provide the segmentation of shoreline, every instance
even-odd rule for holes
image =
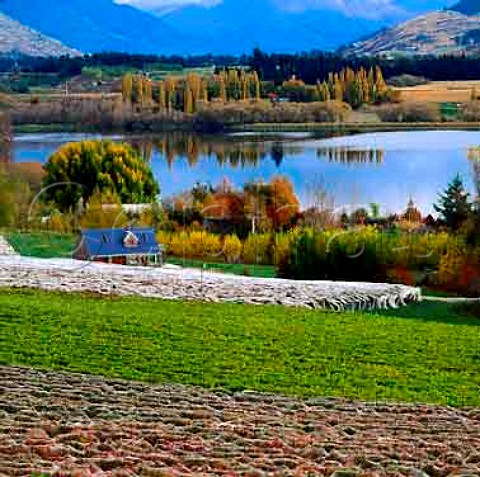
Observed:
[[[440,122],[438,123],[257,123],[245,125],[239,125],[227,128],[212,134],[245,133],[269,133],[302,132],[310,133],[319,132],[342,132],[346,133],[365,132],[390,132],[410,130],[424,131],[429,130],[457,130],[480,131],[480,122]],[[104,134],[113,133],[149,135],[180,131],[202,135],[206,134],[189,127],[186,122],[184,126],[176,124],[172,127],[165,128],[157,131],[129,131],[119,128],[104,129],[92,126],[81,126],[70,124],[25,124],[12,126],[13,134],[36,133],[95,133]]]

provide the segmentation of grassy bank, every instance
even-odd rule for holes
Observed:
[[[89,127],[85,125],[63,124],[23,124],[14,126],[13,132],[17,134],[31,134],[54,133],[74,133],[76,132],[93,133],[97,132],[96,128]]]
[[[51,232],[12,232],[4,231],[3,234],[9,242],[20,255],[31,257],[44,258],[71,258],[74,251],[77,245],[78,237],[73,234],[66,234]]]
[[[274,266],[264,265],[255,265],[236,263],[209,262],[198,259],[185,259],[178,257],[168,257],[166,261],[169,264],[190,268],[198,268],[210,271],[240,275],[267,278],[274,278],[276,275],[276,269]]]
[[[474,122],[449,122],[427,123],[384,123],[380,122],[370,123],[346,123],[262,123],[239,125],[228,128],[226,132],[244,132],[267,133],[276,132],[280,133],[291,132],[336,132],[341,131],[346,133],[365,132],[382,132],[410,130],[480,130],[480,123]],[[98,133],[102,132],[101,128],[78,124],[19,124],[14,126],[14,133],[50,133],[71,132]],[[189,124],[184,127],[166,127],[161,131],[155,132],[171,132],[176,130],[187,131],[194,131],[190,124]],[[123,129],[112,129],[104,132],[109,132],[126,133]]]
[[[325,395],[370,400],[385,400],[439,403],[453,405],[480,405],[480,320],[457,307],[437,303],[420,304],[403,309],[379,314],[339,314],[290,309],[275,306],[259,307],[242,305],[185,303],[135,298],[112,299],[34,291],[15,291],[1,290],[0,295],[0,363],[88,373],[155,382],[171,382],[234,390],[250,389],[304,396]]]

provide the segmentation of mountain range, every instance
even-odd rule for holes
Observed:
[[[119,51],[134,53],[175,54],[235,54],[248,53],[257,46],[265,51],[288,52],[319,50],[332,50],[433,9],[442,8],[447,0],[245,0],[218,0],[209,6],[181,4],[156,0],[4,0],[0,5],[0,10],[26,26],[58,40],[70,47],[84,52]],[[158,6],[168,4],[168,8]],[[467,3],[472,0],[462,0]]]

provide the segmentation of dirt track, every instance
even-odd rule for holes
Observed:
[[[156,386],[59,373],[47,373],[21,368],[0,367],[0,476],[21,476],[39,472],[58,476],[117,475],[169,476],[174,475],[276,475],[280,476],[331,475],[338,470],[337,476],[370,475],[412,476],[425,477],[421,470],[431,476],[480,475],[480,409],[454,409],[425,406],[387,406],[323,399],[305,400],[249,393],[237,394],[217,393],[180,386]]]

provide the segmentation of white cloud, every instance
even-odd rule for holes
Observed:
[[[222,2],[222,0],[115,0],[116,3],[121,4],[126,4],[146,10],[161,12],[163,11],[167,11],[187,5],[201,5],[207,7],[213,6]]]
[[[302,12],[310,10],[336,10],[350,17],[371,18],[378,18],[401,15],[407,11],[401,6],[402,0],[274,0],[274,2],[282,10],[294,12]],[[224,0],[113,0],[117,3],[122,4],[128,4],[146,10],[155,12],[161,14],[188,5],[198,5],[207,7],[211,7],[220,4]],[[254,1],[256,0],[237,0],[239,2]],[[430,2],[433,0],[426,0],[425,1]]]
[[[285,10],[300,12],[308,10],[318,10],[327,9],[340,11],[348,16],[370,18],[374,18],[392,15],[401,13],[404,10],[392,0],[276,0],[277,5],[281,8]]]

